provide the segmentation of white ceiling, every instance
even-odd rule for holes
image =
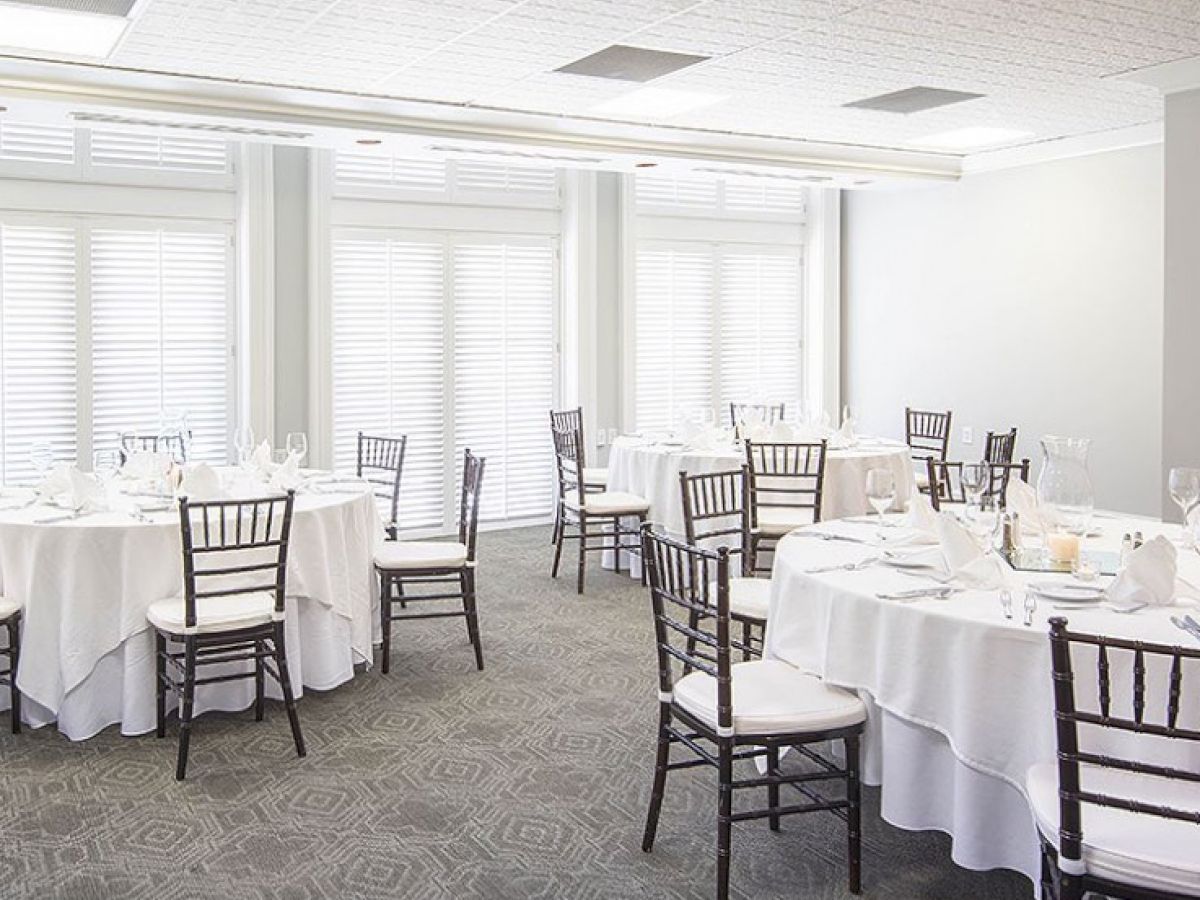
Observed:
[[[915,137],[967,126],[993,126],[1033,132],[1030,142],[1116,130],[1161,120],[1163,102],[1157,89],[1107,76],[1200,54],[1200,3],[1195,0],[141,0],[135,23],[106,65],[139,70],[572,117],[595,118],[590,107],[641,85],[555,73],[551,70],[616,42],[713,56],[712,60],[655,81],[653,85],[728,95],[720,104],[664,119],[627,119],[647,124],[902,149]],[[916,85],[983,93],[985,98],[909,116],[841,108],[843,103]]]

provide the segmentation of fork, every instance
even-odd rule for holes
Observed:
[[[804,571],[808,574],[816,574],[833,572],[838,571],[855,571],[863,569],[879,561],[879,557],[868,557],[858,561],[813,568]]]
[[[1200,630],[1194,630],[1186,621],[1175,616],[1171,616],[1170,621],[1178,628],[1188,634],[1195,639],[1200,640]]]

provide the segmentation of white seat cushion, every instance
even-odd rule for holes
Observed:
[[[608,476],[608,469],[597,467],[585,467],[583,471],[584,485],[591,487],[598,486],[602,487],[607,484]]]
[[[584,501],[584,512],[594,515],[634,515],[648,512],[650,503],[645,498],[630,493],[605,491],[600,493],[586,494]],[[578,500],[571,497],[568,501],[568,506],[573,509],[578,509]]]
[[[274,597],[272,593],[263,591],[252,593],[197,599],[197,623],[193,633],[211,633],[233,631],[268,623],[277,618],[274,607]],[[163,631],[174,634],[188,633],[185,623],[185,605],[182,596],[155,602],[148,608],[147,617],[151,624]]]
[[[6,620],[21,609],[20,605],[3,597],[0,597],[0,621]]]
[[[914,476],[915,482],[918,488],[923,491],[927,491],[930,487],[930,483],[928,475],[928,471],[926,468],[922,468],[914,472]]]
[[[1083,860],[1088,874],[1118,882],[1200,897],[1200,825],[1088,804],[1082,805]],[[1084,765],[1081,769],[1081,787],[1090,792],[1200,812],[1200,785]],[[1059,807],[1057,763],[1044,763],[1033,766],[1026,776],[1026,787],[1040,832],[1058,848]]]
[[[770,580],[744,577],[732,577],[730,581],[730,612],[736,615],[765,622],[768,616],[770,592]],[[711,601],[715,603],[716,595],[716,582],[709,584],[709,596]]]
[[[762,506],[757,511],[757,532],[761,535],[769,537],[781,537],[798,528],[813,524],[814,518],[812,509],[792,507],[782,507]]]
[[[378,568],[388,570],[403,570],[449,568],[458,568],[466,565],[468,553],[466,545],[459,542],[431,541],[388,541],[381,544],[375,554],[375,564]]]
[[[731,665],[733,718],[734,731],[738,734],[770,734],[820,731],[851,726],[864,721],[867,713],[861,700],[854,694],[827,684],[779,660],[758,660]],[[717,681],[705,672],[695,671],[676,682],[673,696],[678,705],[713,727],[717,725]]]

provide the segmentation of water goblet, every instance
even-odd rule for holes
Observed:
[[[881,527],[885,526],[884,512],[894,504],[896,497],[896,490],[894,476],[890,469],[880,468],[874,468],[867,471],[865,491],[868,501],[875,510]]]
[[[308,443],[306,433],[300,432],[292,432],[287,434],[285,444],[288,455],[295,455],[297,459],[297,465],[303,465],[308,451]]]
[[[1183,546],[1192,546],[1192,538],[1188,527],[1189,514],[1200,500],[1200,469],[1185,467],[1173,467],[1169,473],[1168,486],[1170,495],[1176,504],[1180,507],[1185,527],[1181,536],[1181,542]]]

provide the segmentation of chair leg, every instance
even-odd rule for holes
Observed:
[[[480,633],[477,614],[474,569],[467,568],[460,574],[463,597],[463,602],[469,637],[474,649],[477,670],[482,671],[484,667]]]
[[[392,623],[391,614],[391,579],[385,574],[381,572],[380,579],[381,588],[380,593],[381,623],[382,644],[381,653],[381,670],[383,674],[388,674],[390,667],[391,643],[391,627]]]
[[[579,524],[580,535],[579,540],[579,548],[577,570],[577,594],[583,594],[584,588],[588,531],[588,518],[581,513]]]
[[[166,719],[167,667],[166,663],[167,641],[163,634],[156,631],[155,636],[156,676],[156,738],[164,738],[166,731]]]
[[[844,746],[847,774],[847,797],[849,804],[847,820],[848,830],[848,885],[850,893],[857,895],[861,892],[861,801],[860,778],[860,740],[858,734],[845,737]]]
[[[642,588],[648,585],[648,579],[645,560],[641,555],[640,549],[637,551],[640,563],[640,579]],[[635,537],[635,543],[639,548],[641,547],[641,538],[642,526],[646,523],[646,518],[645,514],[638,514],[638,528]]]
[[[718,808],[717,862],[717,900],[728,900],[730,871],[732,812],[732,768],[733,742],[728,738],[721,738],[718,742],[719,803]]]
[[[194,700],[196,676],[196,637],[189,635],[184,638],[185,645],[184,658],[184,678],[180,710],[180,728],[176,775],[176,780],[181,781],[185,778],[190,740]]]
[[[265,643],[261,640],[255,640],[255,720],[259,722],[263,721],[264,715],[264,696],[265,692],[264,665]]]
[[[554,540],[555,548],[554,558],[552,568],[552,578],[557,578],[565,537],[565,530],[566,524],[562,518],[561,508],[555,526]]]
[[[780,828],[780,817],[777,811],[780,805],[779,783],[768,784],[768,806],[772,813],[769,817],[769,830],[778,832]],[[779,750],[777,746],[767,747],[767,777],[777,777],[779,773]]]
[[[1041,867],[1040,900],[1055,900],[1054,881],[1052,863],[1046,842],[1041,841]]]
[[[667,728],[670,723],[670,704],[660,703],[660,716],[658,732],[654,780],[642,844],[643,851],[648,853],[652,850],[657,828],[666,782],[670,752],[670,744]]]
[[[283,622],[276,622],[274,630],[274,656],[279,676],[280,687],[282,692],[288,716],[297,756],[302,758],[307,755],[291,685],[286,654],[284,628]]]
[[[10,617],[7,624],[10,670],[8,674],[9,681],[10,699],[11,730],[13,734],[21,734],[21,696],[17,683],[20,652],[20,612]]]
[[[1058,900],[1083,900],[1084,894],[1082,887],[1082,881],[1079,876],[1069,875],[1060,871]]]
[[[561,503],[556,499],[555,503],[554,518],[550,544],[557,544],[559,531],[561,524],[562,514]]]
[[[400,605],[402,610],[407,609],[406,597],[405,597],[403,581],[401,579],[397,579],[394,583],[395,591],[395,599]]]

